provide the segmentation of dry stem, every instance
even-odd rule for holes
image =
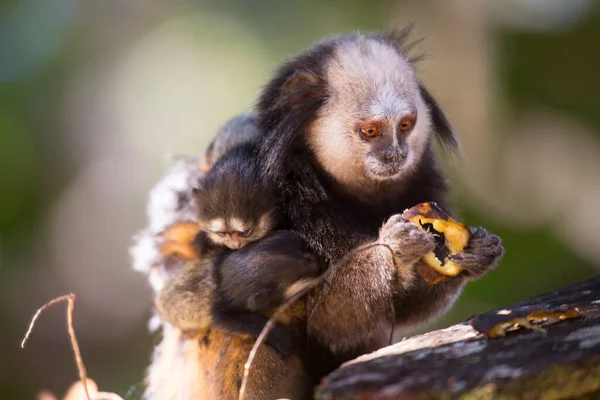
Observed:
[[[31,321],[27,332],[21,344],[23,349],[30,336],[36,321],[42,312],[54,305],[67,300],[68,305],[67,312],[67,326],[76,363],[80,379],[82,382],[87,399],[91,400],[87,386],[87,376],[85,367],[81,355],[73,324],[73,317],[74,303],[76,296],[72,293],[51,300],[38,309]]]
[[[73,325],[73,316],[74,304],[76,296],[72,293],[70,293],[51,300],[38,309],[31,320],[29,327],[22,341],[21,346],[23,349],[31,334],[36,321],[42,312],[56,304],[67,301],[67,326],[70,339],[80,380],[81,380],[87,400],[91,400],[87,385],[87,374],[81,355],[80,350]],[[94,397],[95,400],[122,400],[122,398],[116,394],[104,392],[98,392]]]

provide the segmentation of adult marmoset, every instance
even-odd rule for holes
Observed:
[[[268,182],[277,189],[280,228],[297,232],[317,255],[330,265],[359,245],[378,240],[387,244],[393,251],[381,246],[358,253],[310,296],[308,304],[317,305],[308,321],[308,344],[309,364],[316,380],[344,361],[388,344],[392,327],[398,325],[404,328],[415,327],[439,315],[453,303],[466,282],[478,278],[495,266],[503,253],[500,239],[481,228],[474,229],[469,242],[463,252],[453,256],[453,261],[464,270],[459,276],[437,285],[427,285],[414,271],[414,263],[436,247],[433,236],[402,218],[402,212],[417,203],[433,201],[448,209],[446,202],[447,186],[437,164],[433,148],[435,136],[452,149],[458,148],[458,142],[445,114],[417,76],[407,50],[407,30],[388,35],[353,33],[324,41],[280,66],[261,94],[257,108],[259,128],[265,133],[260,145],[261,166]]]

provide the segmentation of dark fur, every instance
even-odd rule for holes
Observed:
[[[276,254],[268,260],[252,264],[246,262],[247,250],[233,252],[212,242],[202,230],[195,238],[194,244],[201,260],[178,270],[157,296],[156,307],[161,316],[185,332],[192,332],[206,328],[211,325],[231,331],[258,337],[267,320],[264,314],[282,302],[287,288],[301,278],[313,274],[317,270],[316,261],[305,252],[300,237],[290,232],[282,232],[261,242],[257,247],[260,251],[270,250]],[[221,157],[203,179],[194,193],[200,220],[208,221],[214,218],[234,217],[255,224],[265,213],[272,213],[276,206],[271,191],[263,182],[256,160],[256,145],[246,142],[230,149]],[[278,323],[267,339],[267,344],[273,347],[283,356],[290,355],[292,343],[288,328]],[[251,277],[259,269],[264,269],[271,277],[260,286],[240,284],[239,277]],[[223,289],[217,291],[215,281],[220,281]],[[239,260],[239,262],[227,262],[227,260]]]
[[[214,271],[218,289],[212,307],[213,324],[231,331],[245,333],[257,338],[267,321],[265,314],[283,301],[286,288],[302,278],[313,274],[317,270],[316,261],[303,251],[303,244],[299,236],[289,232],[278,232],[257,243],[233,252],[212,242],[202,231],[197,238],[196,244],[201,257],[217,256]],[[195,193],[200,221],[209,221],[216,218],[226,219],[235,217],[256,226],[263,215],[273,213],[276,207],[273,194],[262,178],[257,161],[257,148],[255,144],[247,142],[230,149],[217,161],[201,182]],[[290,334],[284,325],[278,323],[269,336],[266,342],[284,356],[290,355],[292,344]],[[250,278],[260,272],[266,279],[259,281]],[[259,259],[263,251],[268,255],[268,259]],[[239,283],[250,282],[255,284]]]
[[[199,218],[206,221],[216,218],[226,218],[234,216],[246,221],[256,221],[265,214],[275,209],[275,203],[273,194],[260,175],[260,171],[257,161],[258,154],[256,145],[251,143],[244,143],[233,148],[220,158],[199,184],[199,188],[194,191],[197,202]]]
[[[317,277],[319,270],[317,260],[307,249],[299,235],[290,231],[276,231],[263,239],[231,254],[217,263],[218,289],[222,298],[226,299],[228,303],[237,308],[247,308],[253,311],[264,313],[281,304],[285,299],[285,292],[293,284],[304,278]],[[240,286],[240,282],[247,283]]]
[[[258,336],[267,321],[265,314],[280,304],[285,298],[286,289],[299,280],[308,276],[314,276],[318,270],[316,260],[307,253],[299,236],[290,232],[277,232],[254,245],[232,252],[212,243],[205,232],[198,234],[196,245],[202,258],[216,255],[219,260],[215,263],[214,270],[218,284],[216,299],[213,303],[213,324],[229,330]],[[265,184],[257,162],[257,146],[251,142],[245,142],[230,149],[218,160],[202,180],[195,191],[199,220],[206,222],[215,219],[227,219],[234,217],[257,227],[262,216],[275,213],[276,203],[271,189]],[[278,323],[266,342],[283,355],[288,355],[291,349],[291,339],[286,327]],[[266,279],[253,281],[252,276],[260,273]],[[262,252],[267,255],[260,259]],[[246,285],[239,282],[251,282]]]
[[[261,240],[236,251],[225,251],[215,263],[215,269],[217,288],[216,299],[213,305],[213,319],[216,324],[229,330],[247,333],[258,337],[266,322],[265,314],[278,306],[285,300],[286,289],[303,278],[314,277],[318,274],[318,265],[316,259],[306,251],[306,247],[298,235],[288,231],[278,231]],[[270,334],[267,343],[285,356],[291,353],[293,344],[288,328],[282,324],[277,324]]]

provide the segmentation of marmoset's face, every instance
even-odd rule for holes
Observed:
[[[231,249],[239,249],[267,235],[274,228],[274,221],[271,213],[267,213],[250,220],[246,220],[234,217],[228,218],[215,218],[200,224],[206,232],[208,236],[214,243],[225,246]]]
[[[362,181],[382,181],[401,180],[414,169],[419,162],[432,135],[428,109],[420,93],[419,83],[410,63],[394,47],[366,37],[364,40],[340,45],[326,66],[326,76],[330,96],[319,112],[308,132],[309,145],[321,165],[335,178],[343,183]]]

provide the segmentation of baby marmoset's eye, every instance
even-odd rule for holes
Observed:
[[[238,230],[238,234],[243,237],[247,237],[251,235],[252,233],[252,229],[245,229],[247,230],[239,231]]]

